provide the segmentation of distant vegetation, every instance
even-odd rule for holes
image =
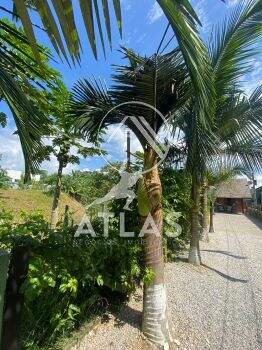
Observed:
[[[21,211],[29,214],[33,212],[38,211],[42,213],[45,220],[50,221],[51,213],[50,209],[52,202],[52,196],[49,194],[38,190],[30,189],[25,190],[13,189],[0,189],[0,208],[3,208],[13,213],[15,222],[21,220],[20,215]],[[78,224],[82,217],[84,212],[82,205],[68,195],[63,193],[61,197],[61,204],[59,216],[59,220],[62,220],[64,213],[66,204],[69,206],[69,212],[71,217],[75,224]]]

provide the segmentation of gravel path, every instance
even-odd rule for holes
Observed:
[[[262,227],[242,215],[220,214],[215,215],[215,232],[210,238],[210,243],[203,243],[201,247],[203,266],[197,268],[184,262],[182,257],[180,261],[166,265],[166,277],[168,285],[169,304],[176,337],[178,341],[177,349],[186,350],[202,350],[206,349],[217,350],[262,350]],[[139,330],[141,319],[142,297],[140,290],[118,315],[109,315],[109,322],[100,324],[90,333],[69,350],[149,350],[154,349],[143,337]]]
[[[121,311],[115,315],[108,313],[103,321],[96,325],[91,332],[82,339],[81,339],[69,350],[155,350],[151,343],[150,344],[140,331],[142,304],[142,291],[140,288],[132,297],[128,304],[128,305],[122,307]]]
[[[180,341],[180,348],[190,350],[201,350],[205,349],[220,350],[257,350],[262,349],[262,229],[243,215],[215,214],[215,233],[211,237],[210,243],[201,245],[203,266],[199,268],[193,267],[184,262],[178,262],[174,264],[169,264],[167,269],[169,297],[172,318],[177,336]]]

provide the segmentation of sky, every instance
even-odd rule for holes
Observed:
[[[75,82],[79,79],[92,76],[99,77],[105,81],[109,87],[111,83],[110,78],[113,64],[124,64],[123,55],[119,50],[121,45],[130,48],[143,55],[151,56],[157,49],[167,24],[167,21],[161,9],[155,0],[121,0],[123,23],[123,35],[121,39],[118,31],[115,20],[112,24],[112,30],[113,46],[112,50],[107,46],[107,56],[105,60],[100,45],[98,45],[98,60],[96,61],[93,56],[87,39],[85,30],[78,6],[78,0],[72,0],[76,11],[75,20],[79,31],[79,35],[82,43],[83,51],[81,58],[81,64],[71,68],[54,55],[57,62],[51,60],[50,65],[61,72],[65,83],[70,90]],[[202,23],[202,27],[200,31],[202,38],[207,41],[211,32],[213,26],[217,24],[239,4],[242,0],[226,0],[226,4],[219,0],[191,0],[191,3],[195,9]],[[18,137],[13,134],[16,129],[10,112],[4,103],[0,103],[0,110],[8,114],[8,125],[5,129],[0,129],[1,154],[2,154],[1,166],[6,169],[24,170],[24,162]],[[244,85],[247,94],[250,94],[253,89],[261,83],[262,73],[262,61],[261,55],[254,58],[254,71],[245,78]],[[104,164],[104,160],[99,157],[94,157],[90,159],[80,159],[80,166],[70,165],[67,167],[66,172],[79,169],[99,169]],[[112,158],[119,157],[124,157],[123,145],[125,142],[125,131],[123,130],[111,143],[108,149]],[[44,162],[41,167],[51,173],[56,171],[57,167],[57,162],[54,156],[50,162]],[[48,47],[52,47],[46,35],[43,31],[38,30],[35,33],[39,42]],[[132,138],[132,151],[139,149],[139,144]],[[10,0],[1,0],[1,5],[10,8]],[[177,45],[174,39],[167,48],[170,50]],[[170,28],[167,37],[167,41],[173,35]],[[262,185],[262,174],[259,178]],[[37,22],[37,19],[33,17],[33,21]],[[119,156],[119,150],[123,150]],[[1,12],[1,15],[6,15]]]

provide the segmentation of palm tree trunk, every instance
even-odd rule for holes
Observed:
[[[214,212],[214,208],[213,204],[210,204],[210,222],[209,233],[214,233],[214,227],[213,220]]]
[[[201,240],[206,241],[204,242],[209,242],[208,227],[208,202],[207,187],[205,183],[203,187],[202,205],[202,225],[202,231]]]
[[[199,212],[199,184],[197,180],[193,178],[192,189],[192,193],[193,205],[192,207],[190,217],[191,215],[190,236],[190,249],[189,251],[188,262],[195,265],[200,265],[201,263],[200,247],[199,240],[200,242],[200,237]]]
[[[154,149],[150,148],[145,151],[145,158],[144,165],[145,169],[150,169],[155,165],[153,169],[145,174],[139,185],[138,204],[141,223],[145,223],[150,213],[155,225],[154,232],[143,234],[143,243],[145,267],[153,273],[153,279],[150,284],[144,286],[143,310],[142,321],[142,330],[149,340],[155,343],[163,349],[173,349],[173,340],[171,334],[171,329],[169,325],[167,302],[167,297],[164,272],[164,257],[162,244],[163,222],[163,214],[161,202],[162,198],[162,190],[161,183],[157,166],[157,156]]]
[[[61,191],[62,174],[63,168],[63,163],[61,159],[59,162],[59,166],[58,170],[56,183],[53,200],[51,216],[51,228],[54,229],[55,229],[56,226],[58,221],[59,207],[59,202]]]

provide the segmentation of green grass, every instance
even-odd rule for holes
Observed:
[[[52,196],[39,190],[33,190],[29,189],[25,190],[15,189],[9,189],[5,190],[0,190],[0,208],[3,208],[12,212],[14,216],[15,221],[20,222],[20,214],[22,211],[27,213],[31,213],[35,211],[40,211],[43,215],[46,220],[50,222],[52,200]],[[64,193],[62,193],[60,202],[59,211],[59,219],[62,219],[64,214],[65,206],[68,205],[70,214],[73,219],[75,224],[78,224],[82,218],[84,214],[84,209],[81,204]]]

